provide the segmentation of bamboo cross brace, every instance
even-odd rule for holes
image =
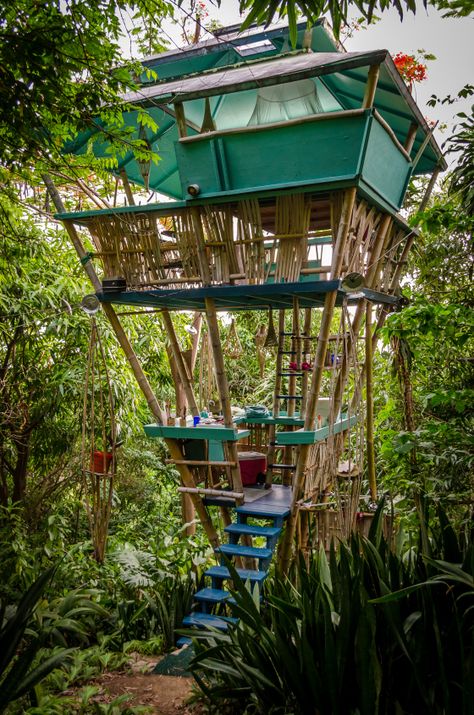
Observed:
[[[118,340],[128,360],[140,388],[146,399],[151,412],[159,424],[164,424],[164,415],[156,397],[136,356],[125,332],[111,304],[104,303],[103,308],[110,322]],[[100,281],[91,262],[73,223],[65,220],[64,224],[85,271],[89,278],[96,292],[102,291]],[[219,539],[215,528],[199,495],[190,495],[211,545],[215,548],[219,545]],[[58,191],[48,175],[43,175],[43,179],[58,212],[65,213],[65,209]],[[186,465],[177,465],[184,486],[195,487],[193,475]],[[172,458],[176,460],[183,460],[183,454],[176,440],[164,439]]]

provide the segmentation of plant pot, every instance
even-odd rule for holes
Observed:
[[[112,452],[105,452],[95,449],[91,457],[91,461],[90,468],[93,473],[98,474],[104,474],[108,473],[110,467],[112,462],[113,456]]]

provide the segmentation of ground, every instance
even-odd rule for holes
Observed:
[[[152,715],[199,715],[202,711],[199,705],[190,705],[188,701],[192,694],[193,679],[189,677],[170,676],[153,674],[152,670],[160,659],[156,657],[143,656],[136,654],[132,659],[126,671],[104,673],[94,684],[100,687],[100,693],[93,698],[98,702],[106,703],[125,693],[131,697],[127,702],[128,706],[146,705]]]

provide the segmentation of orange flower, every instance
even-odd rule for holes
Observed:
[[[419,62],[415,56],[406,54],[399,52],[393,58],[394,63],[401,76],[410,87],[416,82],[421,82],[427,78],[427,67],[423,63]]]

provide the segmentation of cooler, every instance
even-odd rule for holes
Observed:
[[[258,475],[261,474],[265,475],[267,464],[266,455],[258,452],[251,451],[249,452],[238,452],[238,457],[242,482],[243,486],[247,486],[256,484]]]

